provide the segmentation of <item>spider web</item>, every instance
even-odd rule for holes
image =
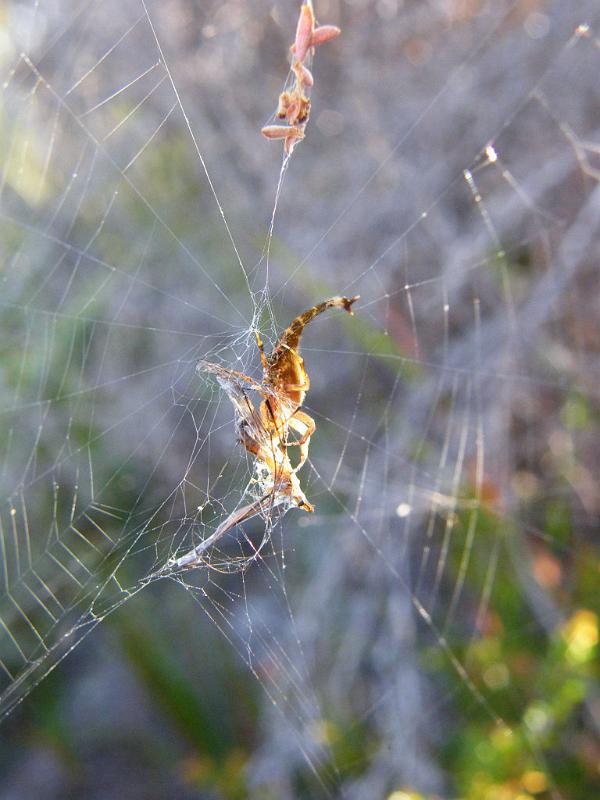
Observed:
[[[480,667],[476,646],[500,619],[492,600],[500,572],[514,571],[514,588],[527,610],[522,627],[549,642],[574,608],[551,592],[553,552],[573,564],[597,522],[599,506],[592,447],[571,422],[583,406],[597,410],[598,224],[598,10],[590,2],[575,10],[524,3],[430,5],[386,2],[341,6],[343,38],[316,54],[313,114],[306,139],[283,165],[278,145],[258,137],[283,83],[281,66],[298,9],[289,5],[157,3],[28,3],[9,5],[2,43],[2,345],[0,713],[10,713],[101,622],[143,590],[168,603],[183,588],[178,612],[194,620],[201,608],[265,690],[262,739],[249,767],[251,782],[281,797],[298,797],[292,775],[307,773],[306,796],[382,797],[399,785],[437,793],[446,792],[444,775],[429,751],[432,725],[456,700],[484,710],[501,736],[523,731],[534,763],[550,774],[531,709],[498,667]],[[361,294],[354,319],[332,313],[307,328],[302,350],[313,385],[305,407],[318,424],[300,483],[318,512],[254,520],[218,543],[200,569],[163,578],[159,570],[206,538],[251,492],[252,463],[235,441],[232,407],[214,379],[195,372],[202,357],[260,379],[255,330],[270,344],[296,314],[328,296]],[[374,732],[375,750],[348,770],[328,726],[353,718]],[[557,497],[571,508],[572,539],[560,541],[542,521]],[[599,712],[583,699],[597,729]],[[333,3],[316,13],[333,16]]]

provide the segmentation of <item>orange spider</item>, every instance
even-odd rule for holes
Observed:
[[[299,351],[301,338],[305,327],[317,316],[331,308],[342,308],[352,316],[352,306],[360,297],[356,296],[351,298],[335,297],[319,303],[296,317],[279,338],[271,354],[266,356],[260,335],[255,333],[263,370],[263,380],[260,384],[242,373],[210,362],[200,361],[196,371],[213,373],[234,406],[236,426],[240,442],[255,459],[255,474],[254,483],[258,485],[259,498],[233,512],[218,526],[214,533],[185,555],[171,562],[170,566],[176,568],[192,568],[200,563],[202,554],[232,528],[257,515],[276,508],[286,511],[290,508],[300,508],[311,513],[315,509],[306,498],[300,485],[297,473],[306,461],[310,440],[316,429],[315,421],[301,409],[310,386],[310,381]],[[287,449],[292,446],[299,446],[299,462],[293,467]],[[249,391],[256,391],[262,398],[258,412],[249,396]],[[290,440],[290,431],[294,432],[298,438]]]
[[[352,316],[352,306],[360,296],[349,298],[343,297],[334,297],[319,303],[296,317],[279,338],[271,354],[266,357],[260,335],[256,332],[256,337],[263,368],[263,385],[271,390],[261,403],[260,408],[261,419],[265,428],[274,432],[276,436],[286,447],[291,445],[300,446],[300,459],[293,471],[298,471],[307,460],[309,440],[316,428],[314,420],[301,409],[310,386],[310,381],[299,351],[301,337],[305,327],[317,316],[330,308],[342,308]],[[301,438],[289,441],[289,428],[298,433]]]

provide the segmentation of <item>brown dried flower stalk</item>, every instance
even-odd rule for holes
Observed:
[[[336,26],[326,25],[317,27],[311,0],[307,0],[301,7],[296,31],[295,40],[290,49],[292,53],[292,70],[294,74],[294,84],[292,88],[281,93],[276,114],[277,118],[288,122],[287,126],[272,125],[264,127],[261,132],[268,139],[284,139],[285,154],[290,155],[297,142],[304,138],[304,131],[310,115],[310,101],[306,91],[314,85],[314,79],[304,61],[313,53],[315,47],[337,37],[342,32]]]

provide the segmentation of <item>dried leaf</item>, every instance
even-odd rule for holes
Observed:
[[[299,61],[295,60],[292,68],[296,75],[296,77],[299,83],[307,87],[312,87],[314,84],[314,80],[311,72],[304,64]]]
[[[304,137],[304,133],[299,127],[293,126],[271,125],[262,128],[261,131],[262,135],[269,139],[285,139],[291,136],[300,139]]]
[[[313,36],[315,20],[311,3],[304,3],[301,8],[300,15],[298,21],[294,46],[294,51],[297,58],[301,63],[303,61],[311,45],[311,41]]]
[[[313,33],[310,42],[310,46],[315,47],[333,39],[338,37],[341,33],[341,29],[333,25],[325,25],[317,28]]]

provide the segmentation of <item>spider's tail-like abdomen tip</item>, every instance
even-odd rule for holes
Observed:
[[[360,299],[360,295],[356,295],[351,298],[342,298],[343,307],[345,311],[351,315],[353,315],[352,305],[358,300]]]

